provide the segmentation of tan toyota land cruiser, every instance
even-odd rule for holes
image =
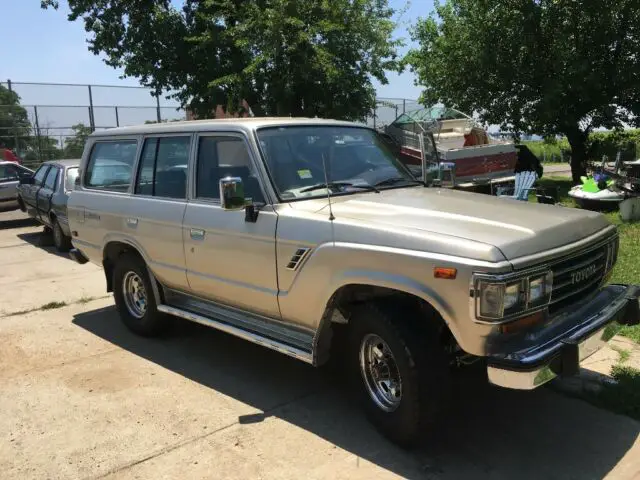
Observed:
[[[409,445],[440,416],[446,402],[453,368],[474,360],[485,362],[490,383],[514,389],[532,389],[555,377],[576,374],[580,361],[595,352],[614,332],[613,323],[632,324],[639,322],[638,286],[606,285],[618,253],[618,232],[601,214],[558,206],[542,205],[428,186],[406,169],[387,140],[373,129],[346,122],[315,119],[251,118],[182,122],[111,129],[91,134],[85,148],[78,184],[68,203],[74,260],[102,265],[122,321],[137,334],[154,335],[165,331],[172,316],[207,325],[319,367],[337,352],[336,345],[344,345],[342,360],[372,422],[393,441]]]

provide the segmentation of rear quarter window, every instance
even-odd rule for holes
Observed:
[[[98,141],[93,145],[84,177],[84,187],[106,191],[121,192],[128,192],[131,183],[133,168],[135,162],[137,150],[137,140],[112,140],[110,141]]]

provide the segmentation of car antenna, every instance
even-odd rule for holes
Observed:
[[[327,194],[329,210],[330,214],[329,216],[329,220],[331,221],[335,220],[332,210],[331,197],[326,166],[326,162],[324,153],[322,153],[323,170],[324,170],[325,183],[327,190]]]

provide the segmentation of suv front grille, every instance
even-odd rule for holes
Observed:
[[[553,287],[549,310],[552,314],[588,296],[596,291],[601,286],[603,281],[614,265],[617,257],[619,240],[617,236],[604,243],[589,247],[578,253],[554,263],[550,266],[553,272]]]

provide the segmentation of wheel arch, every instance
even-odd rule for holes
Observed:
[[[136,256],[143,262],[146,267],[148,276],[153,288],[153,294],[157,305],[163,304],[164,296],[162,286],[150,268],[146,258],[139,247],[125,240],[119,239],[113,239],[105,243],[103,251],[103,266],[107,287],[107,292],[113,292],[114,287],[113,282],[113,272],[118,259],[125,254],[131,254]]]
[[[353,282],[342,285],[334,291],[327,303],[314,339],[313,352],[315,365],[321,365],[327,362],[334,350],[335,346],[340,344],[340,340],[336,341],[349,323],[349,308],[360,303],[372,301],[398,302],[404,307],[416,312],[416,326],[420,326],[419,320],[428,322],[448,341],[452,339],[455,341],[456,336],[447,320],[449,312],[435,299],[425,294],[421,294],[412,289],[399,288],[395,286],[380,285],[375,283],[361,282]]]
[[[137,246],[125,240],[119,239],[113,239],[105,243],[103,250],[103,258],[102,262],[107,284],[107,292],[113,292],[113,270],[119,257],[126,253],[134,254],[141,258],[146,263],[146,259]]]

